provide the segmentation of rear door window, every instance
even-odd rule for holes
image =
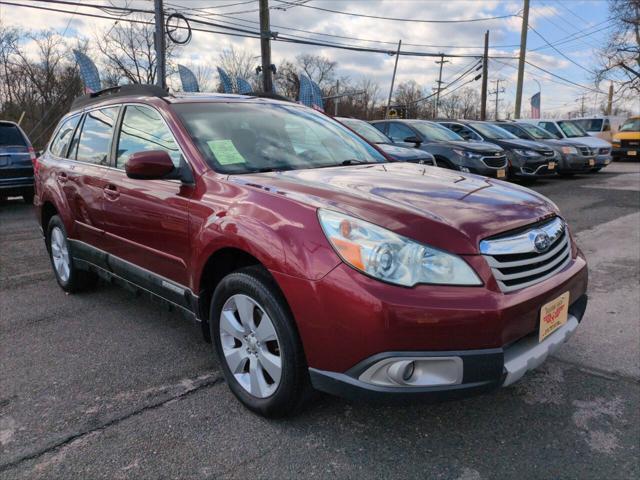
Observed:
[[[80,119],[79,115],[66,119],[62,124],[52,142],[51,141],[50,152],[57,157],[66,157],[71,140]]]
[[[86,114],[79,138],[75,159],[83,162],[106,166],[109,166],[110,151],[114,125],[118,115],[119,107],[110,107],[91,111]]]
[[[155,109],[139,105],[128,105],[125,110],[119,135],[116,159],[116,167],[123,169],[130,156],[137,152],[160,150],[167,152],[176,168],[180,167],[182,155],[171,132],[160,115]]]
[[[26,149],[27,145],[25,139],[17,126],[10,123],[0,123],[0,148],[7,147],[22,147]]]

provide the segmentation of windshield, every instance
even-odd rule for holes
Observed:
[[[462,137],[445,127],[429,122],[423,121],[421,122],[411,122],[411,126],[417,130],[429,141],[465,141]]]
[[[572,121],[557,121],[558,125],[563,132],[566,137],[570,138],[583,137],[587,136],[587,133],[574,122]]]
[[[630,119],[626,120],[620,128],[619,131],[624,132],[640,132],[640,118],[633,118],[635,119]]]
[[[292,104],[258,103],[212,103],[174,103],[173,107],[182,119],[193,140],[214,170],[223,173],[236,174],[274,170],[306,169],[362,163],[382,163],[387,161],[375,148],[343,126],[324,115],[308,108]]]
[[[377,129],[367,122],[362,120],[345,118],[339,118],[338,120],[356,132],[370,142],[375,143],[392,143],[390,139]]]
[[[601,132],[603,124],[603,119],[581,119],[572,121],[584,130],[588,132]]]
[[[486,123],[474,123],[470,125],[487,139],[517,139],[518,137],[512,134],[506,130],[500,127]]]
[[[26,147],[26,142],[19,129],[14,124],[5,123],[0,125],[0,146],[2,147],[15,146]]]
[[[557,139],[558,137],[547,131],[537,126],[529,124],[523,124],[518,124],[518,126],[524,130],[532,137],[537,140],[542,139]]]

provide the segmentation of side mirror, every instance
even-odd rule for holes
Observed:
[[[418,146],[422,143],[422,140],[416,136],[410,136],[405,138],[404,137],[404,142],[413,143],[415,143],[417,147]]]
[[[168,153],[162,150],[154,150],[150,151],[137,152],[131,155],[125,165],[125,170],[128,177],[135,179],[161,179],[172,173],[175,168]]]

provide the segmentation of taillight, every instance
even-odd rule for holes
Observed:
[[[31,145],[29,148],[28,146],[28,151],[33,165],[34,173],[35,175],[38,171],[39,165],[38,158],[34,149]]]

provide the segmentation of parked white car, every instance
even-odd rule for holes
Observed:
[[[612,162],[612,147],[610,143],[600,138],[596,137],[590,135],[578,125],[575,121],[569,120],[545,119],[520,119],[519,122],[524,122],[533,124],[543,128],[557,137],[561,139],[565,139],[580,144],[586,145],[590,147],[594,150],[595,158],[595,165],[592,171],[597,172]]]
[[[577,118],[571,119],[590,135],[598,137],[606,141],[611,142],[612,140],[612,134],[617,132],[621,123],[624,119],[623,117],[615,116],[594,116],[590,117]]]

